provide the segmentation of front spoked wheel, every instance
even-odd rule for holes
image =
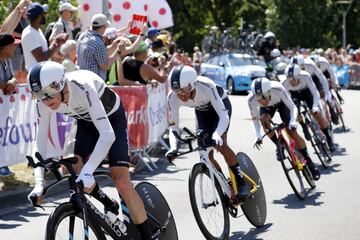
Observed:
[[[252,225],[256,227],[260,227],[264,225],[266,219],[267,211],[265,193],[263,185],[259,174],[255,166],[249,157],[243,152],[239,152],[236,156],[236,158],[240,166],[242,171],[252,179],[256,184],[257,188],[256,192],[252,193],[249,200],[243,204],[241,206],[245,216]],[[252,190],[253,186],[247,179],[247,183]]]
[[[287,145],[283,145],[284,150],[283,155],[283,157],[281,163],[282,166],[287,179],[291,187],[298,198],[302,200],[306,197],[306,192],[302,175],[299,170],[291,156],[289,149]]]
[[[160,239],[167,240],[178,240],[177,230],[174,218],[170,208],[166,200],[160,191],[152,184],[148,182],[140,182],[135,188],[136,192],[137,191],[144,203],[145,209],[148,215],[148,217],[153,226],[161,229]]]
[[[47,223],[45,238],[47,240],[75,239],[85,239],[85,235],[87,235],[89,240],[107,240],[101,228],[95,224],[88,220],[87,222],[89,226],[87,231],[84,230],[83,221],[83,216],[81,211],[71,202],[60,204],[50,216]]]
[[[225,203],[225,197],[219,184],[215,178],[215,191],[213,191],[213,184],[208,169],[205,164],[200,163],[193,166],[189,179],[189,193],[192,210],[197,223],[205,238],[213,240],[228,239],[229,235],[230,226],[228,209]]]

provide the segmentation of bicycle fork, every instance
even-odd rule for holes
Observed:
[[[206,165],[207,169],[208,168],[211,181],[212,191],[212,196],[211,203],[209,204],[205,203],[204,199],[203,178],[204,174],[200,175],[200,190],[201,194],[200,196],[202,205],[205,209],[210,206],[214,206],[220,202],[217,201],[219,201],[216,197],[216,193],[215,178],[216,178],[221,187],[221,188],[228,197],[231,198],[231,188],[227,181],[227,180],[224,175],[219,172],[211,163],[208,157],[211,149],[207,148],[209,149],[205,150],[199,151],[200,157],[200,162]]]

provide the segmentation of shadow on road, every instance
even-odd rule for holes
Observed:
[[[334,163],[336,164],[331,165],[326,168],[322,166],[319,166],[319,168],[321,172],[322,175],[327,175],[338,172],[341,172],[341,170],[336,169],[338,168],[342,165],[338,163]]]
[[[318,200],[323,192],[309,192],[308,196],[303,200],[299,200],[296,196],[295,194],[290,194],[282,199],[273,201],[274,204],[284,205],[285,208],[292,209],[302,209],[307,207],[305,206],[320,206],[325,202],[322,202]]]
[[[345,132],[342,126],[340,127],[338,127],[333,130],[333,133],[338,134],[347,133],[351,132],[351,128],[346,128]]]
[[[345,147],[341,147],[337,144],[336,143],[337,147],[337,148],[335,152],[331,154],[333,155],[331,156],[345,156],[349,154],[346,152],[346,148]]]
[[[5,222],[9,221],[24,222],[29,222],[29,218],[37,217],[42,216],[48,215],[48,213],[44,212],[37,211],[36,209],[32,207],[30,207],[17,211],[18,214],[12,214],[6,215],[6,214],[0,217],[0,221],[4,221]],[[0,229],[14,229],[22,225],[21,223],[14,223],[10,224],[2,223],[0,225]]]
[[[259,228],[251,228],[248,232],[242,231],[232,232],[232,234],[229,239],[230,240],[262,240],[264,239],[260,237],[261,234],[267,232],[269,228],[273,225],[272,223],[268,223]]]

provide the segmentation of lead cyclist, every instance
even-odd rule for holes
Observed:
[[[38,114],[39,125],[37,130],[36,149],[42,156],[46,156],[47,150],[47,136],[51,113],[56,112],[77,118],[77,129],[74,154],[79,160],[79,165],[74,167],[80,173],[76,181],[83,183],[84,190],[104,204],[105,212],[110,211],[118,215],[118,203],[104,194],[95,181],[93,173],[109,151],[109,163],[111,176],[117,189],[128,208],[132,219],[141,234],[142,239],[146,240],[157,239],[157,235],[153,237],[142,200],[132,185],[129,172],[129,152],[126,117],[119,96],[109,88],[101,78],[91,71],[81,70],[66,73],[63,65],[50,61],[37,63],[29,72],[28,79],[32,93],[37,99],[36,105]],[[44,169],[39,167],[34,170],[36,182],[35,187],[28,197],[42,197],[44,185]],[[86,162],[82,168],[82,161]]]

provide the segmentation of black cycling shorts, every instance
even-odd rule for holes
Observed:
[[[219,121],[219,116],[211,104],[210,109],[203,111],[196,109],[195,112],[198,123],[198,129],[202,129],[204,134],[208,134],[209,138],[208,140],[211,141],[211,137],[213,133],[216,129],[218,125]],[[232,107],[230,101],[228,97],[227,97],[222,100],[224,104],[226,109],[228,110],[229,119],[229,123],[230,125],[230,121],[232,112]],[[226,131],[226,133],[229,127],[229,125],[228,124]]]
[[[291,97],[292,98],[294,102],[305,101],[308,107],[308,108],[312,109],[313,103],[313,96],[309,88],[307,88],[300,91],[290,91]]]
[[[281,121],[287,125],[285,126],[289,126],[290,120],[291,120],[290,111],[286,105],[282,102],[280,102],[280,103],[273,106],[265,107],[260,107],[260,116],[262,116],[264,114],[270,114],[271,117],[273,117],[276,111],[278,111],[280,115]]]
[[[321,82],[320,83],[320,79],[315,75],[313,75],[311,76],[313,81],[316,86],[317,90],[320,92],[324,90],[324,88]]]
[[[108,154],[110,167],[117,166],[125,167],[129,167],[129,144],[127,128],[127,122],[126,118],[122,104],[120,104],[119,108],[113,113],[108,117],[115,134],[115,140],[110,149]],[[99,133],[94,124],[91,122],[80,119],[76,122],[78,122],[75,145],[74,154],[80,156],[83,160],[85,162],[92,152],[96,144],[99,137]]]

